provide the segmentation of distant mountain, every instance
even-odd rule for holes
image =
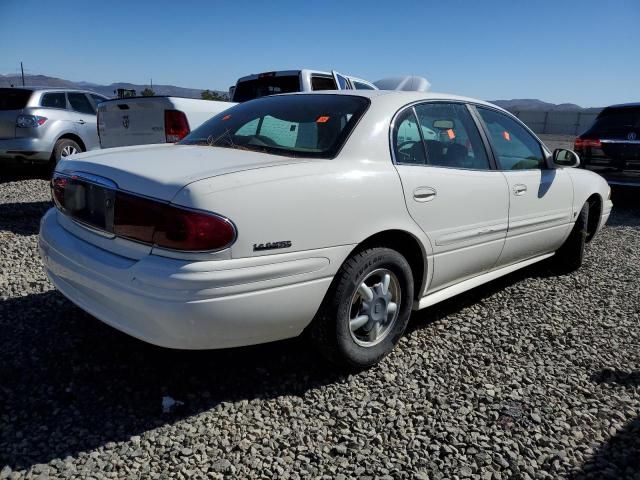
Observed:
[[[513,99],[511,100],[491,100],[490,102],[495,104],[510,111],[538,110],[545,111],[568,111],[599,112],[603,108],[584,108],[578,105],[570,103],[555,104],[535,99]]]
[[[53,87],[76,88],[90,90],[108,97],[115,97],[115,92],[118,88],[133,89],[139,94],[150,85],[144,85],[120,82],[109,85],[101,85],[82,81],[76,82],[44,75],[25,75],[25,86]],[[204,89],[185,88],[172,85],[159,85],[153,84],[153,90],[156,95],[163,95],[184,97],[191,98],[201,98],[201,93]],[[6,87],[12,85],[17,87],[22,85],[21,77],[17,75],[0,75],[0,87]],[[227,92],[216,91],[221,94],[226,94]]]

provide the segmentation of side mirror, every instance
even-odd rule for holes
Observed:
[[[577,153],[571,150],[567,149],[556,149],[553,153],[553,163],[558,166],[563,167],[578,167],[580,164],[580,159]]]

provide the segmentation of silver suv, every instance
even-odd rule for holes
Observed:
[[[89,91],[54,88],[0,88],[0,160],[14,160],[32,162],[45,162],[50,161],[56,163],[63,157],[80,152],[100,148],[97,134],[96,117],[96,105],[108,98]]]

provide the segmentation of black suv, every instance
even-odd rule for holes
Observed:
[[[640,103],[609,106],[602,110],[591,127],[584,133],[575,139],[574,150],[580,155],[581,166],[600,173],[612,184],[640,186]]]

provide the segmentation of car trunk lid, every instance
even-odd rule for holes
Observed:
[[[33,91],[28,89],[12,88],[0,88],[0,139],[4,139],[15,138],[16,130],[16,119],[18,115],[22,114],[30,99]]]
[[[84,153],[60,162],[56,170],[60,172],[81,172],[102,177],[114,182],[120,190],[128,191],[165,201],[171,201],[178,191],[191,182],[211,177],[245,170],[299,162],[303,161],[275,155],[229,148],[195,145],[161,144],[163,145],[126,147]]]

